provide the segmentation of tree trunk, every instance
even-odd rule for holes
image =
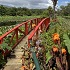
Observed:
[[[54,20],[55,18],[55,5],[53,3],[54,14]]]

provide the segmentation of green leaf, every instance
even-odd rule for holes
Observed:
[[[7,43],[3,42],[1,45],[0,43],[0,47],[4,50],[9,49],[7,50],[11,50],[11,49],[10,45],[9,47]]]
[[[63,39],[68,40],[69,40],[69,38],[67,34],[63,34]]]
[[[67,46],[69,54],[70,52],[70,41],[66,41],[65,44]]]
[[[2,32],[0,32],[0,35],[2,35]]]
[[[64,34],[63,37],[65,45],[65,47],[66,45],[69,53],[70,55],[70,40],[67,34]]]
[[[46,63],[48,63],[48,62],[52,57],[52,56],[49,51],[46,53],[46,59],[47,57]]]

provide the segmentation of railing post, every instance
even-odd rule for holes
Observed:
[[[36,19],[34,19],[35,25],[36,23]]]
[[[2,38],[0,41],[0,44],[2,44],[3,40]]]
[[[38,19],[40,18],[37,18],[37,26],[38,24]]]
[[[32,29],[32,23],[33,23],[31,19],[31,31]]]
[[[36,37],[38,37],[38,32],[39,28],[36,33]]]
[[[30,48],[30,43],[28,39],[28,48]]]
[[[38,18],[38,24],[40,22],[40,18]]]
[[[29,24],[25,23],[25,35],[28,35],[28,25]]]
[[[41,18],[41,22],[43,19],[44,18]]]
[[[18,43],[18,27],[15,31],[16,36],[16,40]]]
[[[1,39],[0,41],[0,45],[2,43]]]
[[[41,22],[41,18],[39,18],[39,22]]]
[[[39,20],[39,24],[41,20],[41,19],[40,17]]]
[[[47,18],[45,24],[46,24],[46,28],[50,22],[50,18]]]
[[[51,18],[47,18],[45,22],[46,28],[46,32],[49,27],[50,19]]]
[[[43,27],[41,23],[41,31]]]
[[[36,26],[37,24],[37,17],[36,19]]]

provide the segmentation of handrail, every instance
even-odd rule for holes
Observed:
[[[20,24],[19,24],[7,32],[1,36],[0,37],[0,44],[2,44],[4,40],[8,35],[12,33],[12,37],[11,35],[10,40],[8,44],[10,47],[11,43],[13,43],[13,39],[15,38],[17,40],[14,40],[15,41],[13,45],[12,44],[12,49],[14,49],[17,44],[24,38],[25,35],[26,37],[31,30],[32,32],[32,25],[34,22],[37,26],[38,24],[42,19],[43,18],[34,18],[36,19],[32,19],[27,21]],[[20,27],[26,28],[22,31],[22,29]],[[19,33],[21,34],[22,32],[23,35],[22,34],[20,38]]]
[[[19,24],[12,29],[7,32],[1,36],[0,35],[0,40],[5,37],[13,31],[18,28],[24,24],[25,24],[31,21],[32,20],[39,19],[37,18],[33,19],[27,21],[20,24]]]
[[[21,24],[16,26],[12,29],[7,32],[1,36],[0,35],[0,40],[5,37],[12,32],[21,26],[27,22],[25,22]]]
[[[50,21],[50,18],[46,18],[44,19],[39,23],[38,24],[35,28],[34,30],[33,28],[33,30],[29,36],[28,38],[28,47],[30,47],[30,41],[29,40],[31,40],[34,35],[38,30],[41,25],[44,24],[45,24],[46,28],[47,29],[49,25]]]

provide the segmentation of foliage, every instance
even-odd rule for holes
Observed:
[[[9,47],[7,43],[3,42],[4,43],[0,44],[1,49],[6,50],[6,49],[11,50],[11,49],[10,45]]]
[[[63,18],[70,19],[70,16],[63,16]]]
[[[54,12],[51,6],[48,7],[48,8],[44,10],[41,16],[42,17],[53,17],[53,12]]]
[[[0,32],[0,37],[2,34],[2,32]]]
[[[67,34],[63,34],[63,38],[64,40],[65,46],[67,46],[69,54],[70,54],[70,40]]]
[[[51,16],[53,14],[53,10],[51,6],[47,7],[49,8],[43,9],[32,9],[17,7],[19,8],[13,7],[8,7],[1,5],[0,8],[0,16],[17,16],[15,17],[20,16],[38,16],[44,17]],[[21,21],[21,18],[19,17],[18,21],[20,19]],[[14,20],[16,19],[11,19]],[[10,19],[10,18],[9,17],[9,19]]]
[[[0,48],[5,51],[6,49],[11,50],[12,49],[10,45],[9,47],[8,43],[10,42],[10,40],[9,36],[5,38],[2,44],[0,44]]]
[[[57,18],[61,21],[55,22],[51,22],[50,25],[49,30],[48,28],[47,32],[42,33],[40,36],[41,40],[42,40],[42,44],[46,47],[46,51],[49,51],[45,53],[48,54],[46,56],[47,60],[45,61],[48,62],[51,57],[50,54],[52,54],[48,52],[51,52],[52,47],[55,46],[59,48],[59,47],[56,43],[55,45],[52,39],[52,35],[55,33],[58,33],[60,38],[61,43],[61,47],[66,48],[67,48],[69,55],[70,53],[70,26],[69,28],[70,24],[69,25],[70,20],[69,19],[61,18],[63,17],[59,17]],[[48,57],[49,58],[47,58],[47,57]]]
[[[13,7],[8,7],[1,5],[0,8],[0,15],[2,16],[6,15],[13,16],[26,16],[24,15],[28,16],[37,15],[41,15],[43,11],[42,9],[30,9],[23,7],[25,8],[17,7],[19,8]]]
[[[49,51],[46,53],[46,58],[47,58],[46,63],[47,65],[48,61],[52,58],[52,56]]]
[[[5,22],[14,21],[18,21],[16,22],[21,21],[25,21],[29,19],[38,18],[41,16],[0,16],[0,22]]]
[[[53,44],[52,39],[50,35],[48,34],[50,33],[46,33],[46,32],[42,34],[41,33],[40,37],[42,41],[42,43],[46,48],[47,52],[48,50],[51,51],[49,50],[53,47],[51,47],[54,43]]]
[[[0,53],[0,67],[4,66],[5,62],[4,58],[1,52]]]
[[[2,4],[0,7],[0,15],[3,15],[1,16],[5,15],[6,11],[6,6],[5,8]]]
[[[16,25],[12,25],[10,26],[1,26],[0,29],[0,36],[3,34],[8,31]]]
[[[62,6],[64,5],[60,6],[60,9],[57,10],[57,14],[63,16],[70,16],[70,4],[69,2],[66,6]]]

